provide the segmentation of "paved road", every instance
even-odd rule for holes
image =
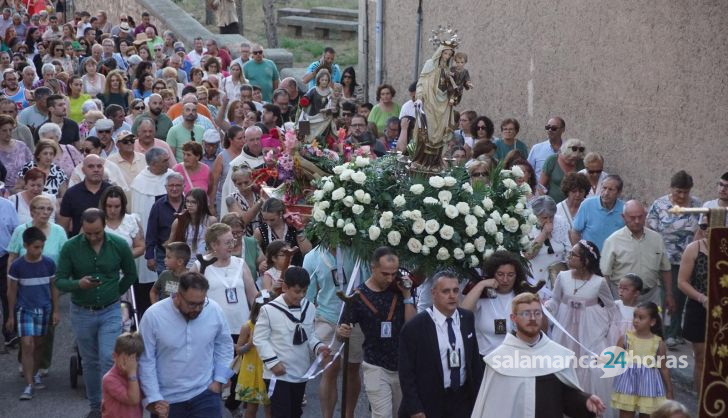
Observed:
[[[79,385],[77,389],[71,389],[69,381],[69,361],[73,351],[73,336],[66,313],[56,331],[56,340],[54,350],[54,361],[49,376],[44,380],[49,388],[37,391],[33,401],[19,401],[18,397],[22,390],[24,384],[18,373],[16,358],[17,350],[11,350],[9,354],[0,355],[0,413],[0,418],[60,418],[84,417],[88,411],[84,393],[83,379],[79,376]],[[691,370],[680,371],[683,376],[676,376],[677,372],[673,372],[673,378],[677,400],[687,405],[694,415],[697,408],[696,395],[689,386]],[[307,386],[308,405],[304,408],[304,418],[321,418],[318,393],[319,380],[313,380]],[[356,409],[356,418],[369,417],[367,398],[363,393]],[[684,344],[668,354],[687,355],[690,359],[690,366],[693,367],[689,344]],[[69,296],[61,297],[62,312],[68,312]],[[338,410],[334,417],[340,417]],[[262,411],[257,415],[263,417]],[[226,418],[231,416],[226,413]]]

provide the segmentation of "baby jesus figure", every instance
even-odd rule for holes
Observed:
[[[462,52],[458,52],[453,55],[453,60],[455,64],[450,70],[456,86],[455,90],[451,99],[453,106],[459,104],[462,98],[463,90],[468,90],[473,88],[473,84],[470,80],[470,76],[468,70],[464,67],[468,59],[467,54]]]

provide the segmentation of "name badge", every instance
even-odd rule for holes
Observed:
[[[227,298],[227,303],[231,304],[235,304],[238,303],[238,299],[237,290],[236,288],[228,288],[225,290],[226,300]]]
[[[381,322],[381,327],[380,338],[391,338],[392,336],[392,322],[388,321],[383,321],[385,322]]]
[[[178,289],[178,283],[172,282],[166,282],[165,285],[164,289],[166,293],[170,294],[177,293]]]
[[[494,322],[494,326],[495,334],[498,335],[505,335],[507,332],[507,324],[505,319],[495,319]]]
[[[459,350],[452,350],[448,349],[448,358],[449,368],[452,369],[459,369],[461,365],[460,359],[460,355]]]

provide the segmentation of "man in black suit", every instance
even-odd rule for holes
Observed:
[[[484,365],[479,353],[474,327],[474,317],[472,313],[458,308],[459,285],[458,280],[454,273],[445,271],[435,274],[432,280],[432,294],[433,306],[417,315],[405,324],[400,334],[399,355],[399,376],[403,397],[398,414],[400,418],[466,418],[470,417],[481,380],[483,375]]]

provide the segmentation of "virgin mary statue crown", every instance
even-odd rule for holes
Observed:
[[[432,34],[429,39],[429,42],[436,48],[442,45],[443,46],[449,47],[454,49],[458,47],[460,40],[459,34],[458,34],[456,29],[453,29],[449,24],[444,27],[440,25],[437,29],[431,30]]]

